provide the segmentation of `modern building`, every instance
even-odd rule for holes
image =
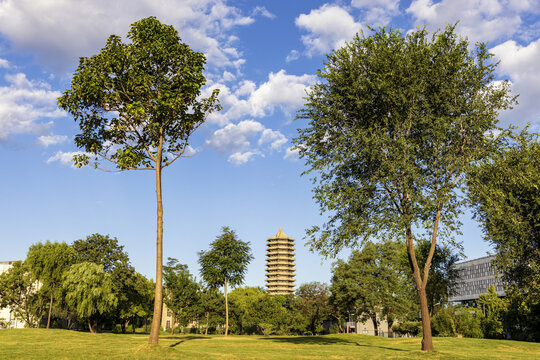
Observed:
[[[455,264],[455,268],[459,271],[460,279],[454,289],[454,293],[447,299],[451,302],[463,302],[474,301],[479,299],[480,294],[486,293],[492,282],[495,286],[496,291],[499,296],[505,296],[504,286],[501,277],[492,264],[495,256],[487,256],[481,258],[470,260]]]
[[[25,324],[24,322],[14,317],[13,312],[11,308],[0,308],[0,327],[15,328],[23,328]],[[9,270],[13,265],[14,261],[0,261],[0,275],[4,272]]]
[[[293,294],[295,290],[295,246],[294,248],[295,239],[289,237],[284,233],[280,226],[278,233],[272,237],[267,239],[266,264],[266,284],[267,290],[270,295],[284,295]]]

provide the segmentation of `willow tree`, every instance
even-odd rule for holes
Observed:
[[[298,112],[297,119],[309,119],[309,124],[294,141],[309,170],[303,172],[314,176],[314,197],[328,218],[324,225],[307,229],[311,250],[330,257],[346,247],[356,247],[369,239],[404,238],[421,310],[423,333],[422,350],[432,351],[431,323],[426,296],[426,288],[430,268],[438,237],[451,237],[459,228],[459,215],[464,204],[462,197],[465,175],[475,162],[490,153],[496,141],[493,132],[497,126],[498,111],[511,106],[513,100],[509,95],[509,85],[505,82],[494,83],[495,66],[485,44],[479,43],[470,50],[468,41],[455,34],[455,26],[449,26],[431,36],[424,28],[405,35],[395,30],[380,29],[367,36],[356,36],[351,42],[327,55],[323,70],[318,71],[320,82],[312,87],[307,96],[304,108]],[[415,250],[415,242],[426,239],[431,243],[425,265],[420,269]]]
[[[173,163],[185,153],[190,136],[213,110],[219,110],[216,90],[207,98],[200,98],[201,88],[205,83],[204,71],[205,57],[202,53],[192,51],[188,45],[182,42],[174,27],[162,24],[156,18],[150,17],[133,23],[127,35],[128,43],[123,44],[120,36],[112,35],[108,38],[105,46],[99,53],[88,58],[82,57],[72,79],[71,86],[58,100],[59,106],[73,115],[82,132],[75,136],[75,143],[84,152],[73,157],[75,164],[80,167],[93,162],[96,169],[101,167],[100,161],[106,160],[110,166],[102,169],[115,171],[134,170],[155,170],[157,205],[157,235],[156,282],[153,318],[149,344],[157,344],[158,340],[162,301],[162,264],[163,216],[161,178],[163,169]]]

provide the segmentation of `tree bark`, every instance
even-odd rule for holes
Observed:
[[[424,282],[421,277],[419,268],[416,257],[414,248],[411,228],[407,226],[406,233],[406,243],[409,263],[413,272],[413,277],[419,298],[421,315],[423,333],[422,348],[423,351],[433,351],[434,349],[432,341],[431,324],[431,320],[428,309]],[[427,277],[425,277],[425,281],[427,282]],[[428,262],[430,260],[428,256]]]
[[[225,332],[225,336],[229,335],[228,334],[229,324],[228,303],[227,290],[227,278],[225,278],[224,287],[225,302],[226,310],[226,321]]]
[[[174,335],[175,321],[175,319],[174,314],[171,318],[171,336]]]
[[[374,327],[374,335],[377,336],[378,336],[378,328],[377,317],[376,313],[371,315],[371,319]]]
[[[163,255],[163,215],[162,192],[161,185],[163,140],[160,136],[160,141],[158,146],[156,158],[156,187],[157,209],[157,230],[156,245],[157,249],[156,258],[156,283],[155,292],[154,307],[151,330],[149,340],[149,345],[157,345],[159,340],[159,335],[162,307],[162,277]]]
[[[51,292],[49,308],[47,324],[46,328],[49,329],[50,325],[51,313],[52,313],[53,297],[53,293],[51,289]]]
[[[206,312],[206,323],[205,334],[206,336],[208,332],[209,322],[209,312]]]

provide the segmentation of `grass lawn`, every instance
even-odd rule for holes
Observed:
[[[226,338],[222,336],[202,336],[194,335],[172,336],[162,335],[158,346],[150,348],[146,345],[149,336],[141,334],[113,334],[105,333],[94,335],[84,332],[50,329],[5,329],[0,331],[0,359],[192,359],[409,359],[424,358],[449,359],[540,359],[540,344],[513,341],[457,338],[434,338],[435,353],[423,353],[419,350],[421,338],[388,339],[364,335],[348,334],[294,337],[290,336],[230,336]]]

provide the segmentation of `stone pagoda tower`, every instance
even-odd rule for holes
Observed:
[[[294,293],[295,289],[295,266],[294,239],[290,238],[280,228],[277,234],[267,240],[267,250],[266,254],[267,258],[266,267],[266,286],[270,295],[285,295]]]

